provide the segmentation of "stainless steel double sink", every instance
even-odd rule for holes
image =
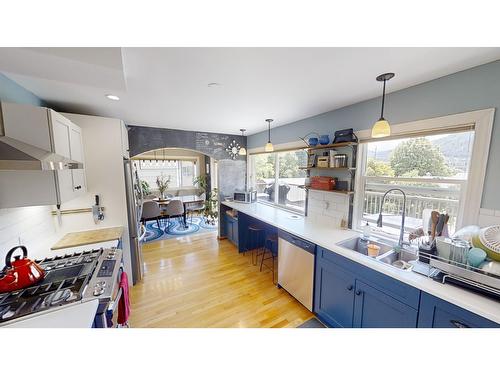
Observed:
[[[408,262],[419,259],[417,253],[405,248],[401,249],[397,248],[397,243],[376,237],[370,237],[366,239],[361,236],[359,236],[339,242],[337,245],[357,252],[366,256],[368,256],[367,245],[370,243],[380,246],[379,256],[373,258],[376,260],[402,270],[411,271],[412,265]]]

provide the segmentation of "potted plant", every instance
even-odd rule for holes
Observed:
[[[218,212],[218,193],[217,189],[215,189],[208,193],[206,198],[205,205],[203,210],[203,214],[206,223],[212,225],[216,225],[219,213]]]
[[[168,188],[170,181],[170,176],[167,177],[163,175],[163,173],[162,172],[160,176],[157,176],[156,181],[157,186],[160,193],[160,199],[165,199],[165,193]]]
[[[144,180],[141,180],[140,183],[140,187],[142,192],[142,196],[145,197],[151,194],[151,191],[150,186],[148,182]]]
[[[201,192],[207,192],[208,184],[208,180],[206,175],[200,175],[193,180],[193,185],[198,185],[199,189],[203,191]]]

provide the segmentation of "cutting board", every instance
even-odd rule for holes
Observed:
[[[123,233],[123,227],[111,227],[101,229],[84,231],[78,232],[72,232],[65,235],[64,237],[51,247],[51,250],[56,250],[73,247],[81,246],[96,243],[109,241],[116,240],[121,238]]]

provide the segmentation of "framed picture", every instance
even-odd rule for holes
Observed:
[[[307,166],[308,168],[315,167],[316,163],[316,155],[312,154],[308,156],[308,161]]]

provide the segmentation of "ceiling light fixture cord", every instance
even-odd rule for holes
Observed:
[[[385,118],[383,117],[384,111],[385,100],[386,82],[387,81],[385,78],[383,81],[383,92],[382,101],[381,114],[380,119],[382,120]]]

